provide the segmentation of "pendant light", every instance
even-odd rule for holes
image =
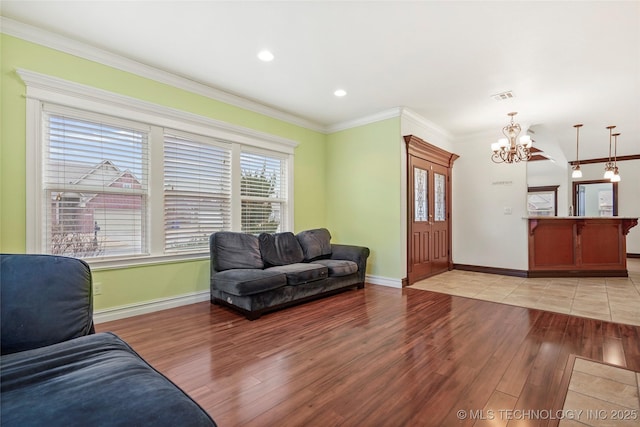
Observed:
[[[612,160],[611,162],[611,157],[612,135],[612,131],[616,126],[614,125],[610,125],[612,126],[607,126],[607,129],[609,129],[610,136],[609,141],[609,156],[608,161],[605,165],[605,169],[604,176],[605,179],[611,179],[614,175],[614,166]]]
[[[615,133],[614,135],[613,133],[614,141],[614,170],[613,175],[611,178],[611,182],[620,182],[621,180],[619,173],[619,171],[617,165],[617,137],[621,134],[619,133]]]
[[[579,159],[579,129],[584,125],[582,124],[577,124],[573,126],[576,128],[576,165],[573,167],[572,178],[581,178],[582,176],[582,172],[580,168]]]

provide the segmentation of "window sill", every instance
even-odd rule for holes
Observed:
[[[197,253],[195,254],[168,255],[142,256],[135,258],[128,258],[97,260],[84,260],[90,265],[92,272],[108,270],[157,265],[207,260],[209,259],[209,253]]]

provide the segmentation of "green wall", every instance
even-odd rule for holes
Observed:
[[[300,142],[295,151],[294,170],[294,232],[319,227],[330,228],[334,242],[367,246],[372,250],[367,274],[388,278],[401,279],[400,252],[401,245],[400,214],[401,163],[400,118],[394,118],[327,135],[220,102],[209,98],[3,34],[0,39],[0,90],[0,252],[23,254],[26,250],[26,229],[25,86],[16,73],[17,67],[64,79],[279,136]],[[94,271],[94,281],[102,284],[102,294],[95,297],[95,310],[120,307],[208,290],[209,260],[199,260]]]
[[[300,143],[295,152],[294,169],[294,217],[295,231],[326,225],[325,172],[326,135],[249,111],[90,61],[6,35],[2,34],[1,42],[0,185],[0,251],[7,253],[24,253],[26,249],[26,218],[25,97],[25,86],[16,73],[18,67],[148,101],[294,140]],[[94,281],[102,283],[102,295],[95,297],[95,306],[97,310],[187,294],[208,289],[209,261],[192,261],[94,272]]]
[[[368,267],[368,274],[387,278],[402,279],[401,258],[402,232],[401,227],[401,155],[402,151],[400,121],[398,117],[330,134],[327,138],[327,159],[326,163],[327,195],[327,223],[334,240],[341,243],[359,244],[369,247],[371,251]]]

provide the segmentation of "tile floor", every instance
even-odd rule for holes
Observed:
[[[576,357],[565,401],[563,415],[567,418],[560,420],[559,427],[590,426],[640,426],[640,399],[639,395],[640,373]]]
[[[640,326],[640,259],[627,259],[629,278],[522,278],[457,270],[453,270],[418,282],[410,286],[413,288],[501,303],[556,312],[578,316]]]

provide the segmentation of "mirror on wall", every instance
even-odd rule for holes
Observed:
[[[543,189],[527,197],[529,216],[557,216],[561,217],[573,215],[570,178],[571,172],[566,155],[562,150],[556,134],[542,124],[535,124],[528,129],[534,140],[533,146],[536,151],[527,163],[527,187]],[[531,207],[532,203],[536,205],[538,212],[534,213]]]
[[[613,183],[608,180],[596,180],[594,181],[579,181],[573,182],[573,201],[576,211],[576,216],[595,217],[604,217],[617,216],[618,210],[617,183]]]

